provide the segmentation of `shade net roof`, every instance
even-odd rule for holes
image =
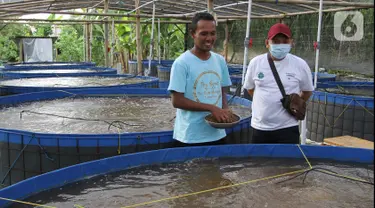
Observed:
[[[37,13],[44,11],[63,11],[86,8],[97,9],[103,9],[107,0],[0,0],[0,18],[19,16],[26,14]],[[307,12],[313,13],[318,12],[319,6],[319,0],[252,0],[252,17],[259,18],[273,18],[278,15],[290,15],[303,14]],[[141,14],[152,14],[153,8],[153,2],[155,2],[155,14],[172,17],[189,17],[198,12],[207,10],[207,1],[201,0],[183,0],[179,1],[173,0],[140,0],[139,4],[141,7]],[[248,7],[248,1],[230,0],[214,0],[213,5],[214,11],[219,19],[227,19],[246,18]],[[374,0],[325,0],[323,4],[323,11],[328,11],[351,10],[363,8],[374,8]],[[135,9],[136,0],[108,0],[108,6],[109,10],[126,11],[131,11]]]

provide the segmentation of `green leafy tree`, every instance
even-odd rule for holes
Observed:
[[[65,26],[60,29],[62,29],[58,39],[57,40],[55,44],[56,48],[60,52],[57,57],[58,62],[59,61],[82,61],[83,59],[83,37],[79,36],[78,32],[74,27],[70,26]]]
[[[29,26],[27,25],[20,25],[4,24],[0,24],[0,61],[3,62],[15,62],[19,61],[19,51],[16,39],[17,36],[29,36],[31,35],[31,31]]]

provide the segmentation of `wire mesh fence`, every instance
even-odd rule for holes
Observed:
[[[374,53],[373,49],[374,45],[374,9],[363,9],[358,11],[363,15],[363,36],[360,40],[346,41],[337,40],[334,34],[336,30],[343,31],[343,28],[353,23],[347,21],[340,25],[335,25],[335,12],[323,13],[320,43],[319,68],[344,70],[371,75],[374,75]],[[312,70],[315,66],[315,52],[314,43],[317,39],[318,21],[318,14],[306,14],[285,18],[282,22],[290,26],[295,44],[291,52],[307,61]],[[246,20],[228,22],[229,37],[228,56],[228,63],[235,63],[242,64],[244,55],[244,43],[246,32]],[[265,41],[269,28],[274,24],[281,21],[277,19],[251,19],[250,36],[252,40],[252,45],[248,53],[249,60],[258,55],[267,52],[265,45]],[[217,39],[214,50],[224,56],[224,51],[225,31],[226,23],[220,23],[217,28]],[[193,47],[193,40],[189,38],[188,46]],[[356,31],[359,31],[361,25],[357,25]],[[341,33],[345,35],[345,31]]]

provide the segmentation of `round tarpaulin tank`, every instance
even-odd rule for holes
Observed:
[[[28,78],[9,79],[0,81],[0,95],[18,94],[25,93],[45,91],[60,90],[76,89],[95,88],[112,88],[110,89],[119,88],[158,88],[159,83],[158,78],[141,76],[127,75],[105,75],[97,76],[75,75],[76,76],[62,77],[50,77]]]
[[[243,71],[242,67],[228,67],[229,74],[232,75],[238,75],[238,76],[242,75],[242,71]]]
[[[318,82],[327,82],[336,81],[336,76],[335,74],[323,73],[318,72],[317,76]],[[315,72],[312,72],[312,78],[314,81]]]
[[[157,65],[158,76],[159,80],[159,88],[168,88],[170,79],[171,67],[172,66]]]
[[[373,150],[367,149],[323,146],[275,145],[259,145],[243,144],[241,145],[228,145],[175,148],[158,150],[122,155],[78,164],[30,178],[26,180],[0,190],[0,207],[15,207],[32,203],[36,206],[61,207],[122,207],[126,208],[135,207],[274,207],[351,207],[366,208],[374,205],[374,175],[373,170],[374,154]]]
[[[150,76],[158,77],[158,71],[157,66],[159,65],[168,66],[172,66],[174,60],[160,60],[160,63],[159,60],[151,60],[151,70],[149,76]],[[137,71],[137,61],[135,60],[130,60],[129,62],[128,60],[129,68],[129,73],[134,75],[138,74],[139,75],[142,73]],[[150,60],[142,60],[142,67],[143,73],[147,68],[148,70],[149,61]]]
[[[49,91],[0,97],[0,117],[5,119],[0,119],[0,161],[1,165],[0,176],[1,183],[8,185],[45,172],[83,162],[121,154],[172,147],[177,143],[172,139],[175,111],[170,100],[170,93],[166,90],[150,88],[104,89],[97,88],[95,89],[80,89],[61,91]],[[242,117],[240,123],[233,127],[226,129],[227,134],[226,141],[230,143],[250,143],[249,139],[251,132],[250,124],[251,114],[251,102],[237,97],[228,97],[228,102],[231,109]]]
[[[81,68],[91,68],[96,66],[96,64],[92,62],[23,62],[25,63],[5,64],[4,65],[5,69],[11,69],[15,70],[20,69],[31,69],[29,68],[38,69],[53,69],[58,68],[56,69],[61,69],[66,68],[64,69],[72,68],[76,69]]]
[[[332,74],[322,73],[318,73],[318,82],[326,82],[335,81],[336,79],[336,75]],[[233,72],[230,76],[231,80],[233,84],[233,85],[237,85],[242,83],[242,69],[240,73]],[[312,72],[312,78],[314,81],[314,72]],[[275,83],[276,85],[276,82]]]
[[[374,87],[373,82],[330,82],[328,83],[322,83],[318,84],[316,91],[314,91],[307,107],[307,138],[317,142],[323,142],[324,138],[348,135],[372,141],[374,141]]]
[[[137,65],[137,61],[135,60],[129,60],[128,63],[129,69],[129,73],[135,75],[143,75],[146,70],[148,69],[149,65],[149,60],[142,60],[142,68],[143,74],[142,72],[138,72]],[[151,60],[151,68],[149,76],[157,76],[157,67],[158,61],[156,60]]]
[[[35,69],[31,68],[27,69],[19,69],[15,70],[11,69],[7,70],[4,69],[1,73],[2,73],[3,78],[22,78],[43,77],[49,77],[53,76],[60,77],[65,76],[84,75],[88,76],[97,75],[102,75],[117,74],[117,70],[112,68],[96,67],[92,67],[94,68],[80,68],[52,69]]]

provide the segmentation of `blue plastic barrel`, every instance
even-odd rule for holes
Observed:
[[[172,64],[173,64],[175,60],[161,60],[161,63],[160,64],[163,65],[168,66],[172,66]],[[157,63],[159,64],[159,62]]]
[[[231,75],[235,75],[242,74],[243,68],[241,67],[228,67],[229,74]]]

